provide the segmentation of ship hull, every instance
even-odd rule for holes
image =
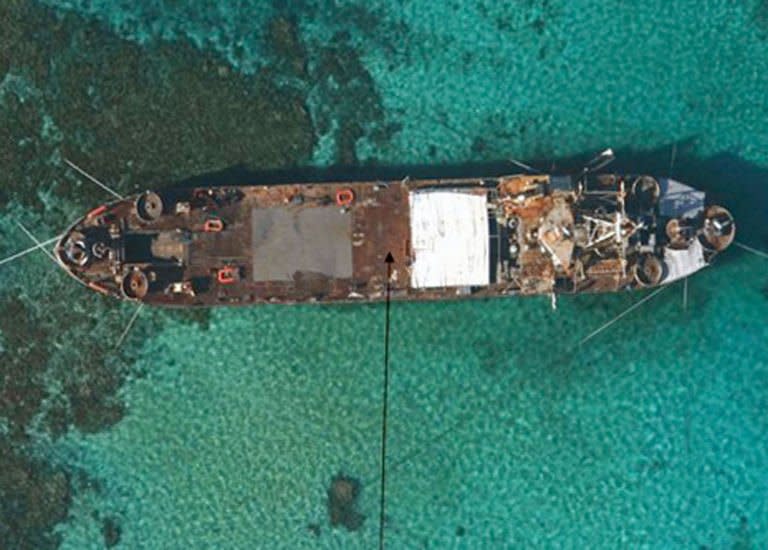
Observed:
[[[282,184],[278,185],[178,188],[144,193],[98,207],[76,222],[54,249],[56,257],[68,272],[93,290],[127,300],[172,307],[324,302],[376,302],[390,294],[396,300],[429,300],[630,290],[664,285],[703,268],[732,241],[735,230],[731,216],[723,208],[706,205],[704,193],[669,179],[609,174],[572,176],[526,175],[456,179]],[[385,261],[389,253],[395,260],[389,267]]]

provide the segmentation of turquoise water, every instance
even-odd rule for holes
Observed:
[[[59,170],[63,154],[73,154],[130,188],[152,181],[174,181],[239,164],[259,168],[338,167],[347,174],[357,166],[448,173],[470,163],[498,167],[509,157],[561,165],[610,145],[620,151],[619,163],[673,174],[712,193],[736,214],[741,240],[766,251],[768,202],[768,9],[764,2],[614,2],[545,0],[432,2],[355,1],[237,2],[228,7],[192,0],[164,1],[47,0],[21,2],[84,53],[102,42],[136,63],[137,79],[156,74],[161,85],[140,97],[161,104],[174,87],[163,76],[204,56],[218,56],[212,72],[226,78],[267,78],[274,83],[274,105],[295,96],[308,114],[307,150],[275,159],[244,147],[224,154],[215,140],[203,148],[184,136],[172,144],[195,159],[175,167],[151,165],[174,146],[131,148],[130,118],[143,116],[136,104],[96,105],[106,65],[72,53],[45,80],[18,59],[9,61],[0,90],[4,114],[33,105],[28,138],[17,138],[14,163],[39,139],[29,164]],[[512,299],[434,304],[393,304],[386,538],[388,548],[768,548],[768,263],[734,247],[713,267],[690,279],[687,310],[682,308],[682,287],[675,284],[581,347],[578,341],[642,297],[638,294],[563,298],[553,313],[547,299]],[[302,307],[215,310],[205,325],[144,311],[126,344],[128,372],[117,394],[126,411],[120,422],[91,434],[74,428],[59,437],[37,436],[32,452],[53,464],[99,482],[75,487],[69,517],[56,528],[63,548],[104,548],[101,517],[115,517],[120,526],[119,548],[374,548],[378,543],[380,421],[384,322],[384,306]],[[325,490],[339,471],[362,481],[359,509],[367,518],[356,532],[329,526]],[[84,90],[94,103],[92,125],[114,125],[110,140],[101,141],[65,119],[69,97]],[[73,217],[78,209],[62,177],[43,171],[42,213]],[[56,233],[34,205],[12,194],[0,214],[9,220],[22,217],[42,235]],[[52,303],[69,280],[49,273],[44,285],[21,296]],[[247,128],[253,95],[227,105],[224,114]],[[86,66],[87,79],[69,89],[58,74],[68,66]],[[43,256],[25,259],[25,273],[45,273]],[[99,303],[114,325],[132,312]],[[174,121],[192,134],[207,131],[194,117]],[[86,340],[104,328],[95,321],[78,329]],[[162,48],[192,43],[175,58]],[[89,24],[91,39],[70,30]],[[0,281],[9,288],[15,277],[3,270]],[[19,248],[6,240],[3,256]]]
[[[393,308],[390,467],[387,504],[389,545],[394,548],[445,547],[728,547],[740,537],[740,517],[749,517],[749,532],[756,549],[765,538],[766,384],[765,342],[768,328],[758,323],[768,310],[759,292],[721,286],[724,278],[757,278],[766,273],[760,259],[743,258],[704,274],[691,283],[690,309],[682,312],[679,289],[671,288],[634,316],[580,350],[574,343],[590,328],[580,319],[603,319],[628,303],[622,298],[565,300],[553,315],[544,299],[438,305],[397,305]],[[167,329],[145,346],[142,360],[152,372],[143,380],[128,384],[126,399],[132,412],[112,431],[88,438],[74,437],[60,445],[61,457],[108,481],[107,504],[123,518],[125,547],[262,547],[266,548],[375,547],[376,536],[382,308],[266,308],[242,312],[217,312],[209,332]],[[360,509],[369,516],[361,532],[325,529],[318,540],[307,532],[307,523],[325,523],[324,492],[329,476],[341,469],[365,480]],[[65,547],[80,547],[99,538],[97,526],[74,521],[68,527]]]

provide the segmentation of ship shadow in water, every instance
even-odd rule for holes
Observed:
[[[620,149],[615,151],[616,161],[603,170],[627,173],[642,173],[660,176],[669,176],[708,193],[709,202],[723,205],[731,211],[736,221],[739,240],[760,249],[768,249],[768,166],[760,166],[730,153],[721,153],[707,157],[700,157],[691,152],[696,140],[691,139],[649,150]],[[500,175],[521,172],[518,167],[506,160],[495,161],[437,165],[388,165],[370,164],[355,166],[334,166],[326,168],[306,167],[278,170],[256,171],[244,165],[233,166],[221,171],[199,175],[180,182],[181,187],[197,186],[258,185],[303,182],[328,181],[353,181],[400,180],[407,176],[414,178],[451,178]],[[563,173],[577,173],[598,151],[589,151],[568,157],[544,159],[519,159],[542,170]],[[674,147],[676,161],[670,170]],[[725,262],[732,256],[725,253]]]

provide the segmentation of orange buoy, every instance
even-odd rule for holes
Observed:
[[[355,197],[354,192],[349,188],[344,188],[338,190],[336,194],[336,202],[338,206],[347,207],[352,205],[354,201]]]
[[[230,284],[235,283],[237,279],[238,271],[236,267],[230,266],[224,266],[217,271],[217,281],[221,284]]]
[[[222,219],[216,218],[211,218],[206,220],[202,229],[206,232],[219,232],[223,230],[224,226]]]

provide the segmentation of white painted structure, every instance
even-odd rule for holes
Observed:
[[[488,285],[490,281],[488,212],[486,196],[458,191],[421,190],[409,194],[411,240],[414,260],[411,266],[411,288],[423,288]]]
[[[704,250],[698,239],[694,239],[687,249],[675,249],[668,247],[664,247],[664,261],[668,271],[666,276],[662,281],[663,285],[690,275],[708,265],[704,257]]]

